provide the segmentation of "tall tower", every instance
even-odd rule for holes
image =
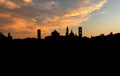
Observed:
[[[66,35],[68,38],[69,32],[69,28],[67,26],[66,31]]]
[[[38,40],[42,39],[41,38],[41,30],[39,28],[37,31]]]
[[[79,37],[82,38],[82,27],[79,27],[78,30]]]

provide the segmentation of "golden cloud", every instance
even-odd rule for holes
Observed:
[[[10,14],[4,13],[0,13],[0,18],[10,18],[12,16]]]
[[[1,3],[5,2],[5,0],[0,0],[0,4]]]
[[[22,0],[27,3],[32,3],[32,0]]]
[[[94,11],[97,10],[99,10],[102,6],[103,8],[103,5],[108,1],[106,0],[101,0],[101,1],[97,3],[93,3],[89,0],[85,0],[82,2],[81,3],[79,6],[77,3],[76,8],[77,9],[69,9],[68,11],[69,13],[64,16],[68,17],[75,16],[79,16],[89,14]],[[89,4],[89,5],[88,6],[88,4]]]
[[[43,20],[44,25],[48,25],[49,28],[50,26],[53,27],[65,28],[67,26],[77,26],[81,24],[83,22],[89,19],[89,14],[94,11],[99,9],[108,1],[106,0],[101,0],[101,2],[95,3],[90,3],[90,2],[90,0],[86,0],[82,2],[84,3],[88,3],[89,1],[90,5],[89,3],[89,6],[87,6],[81,5],[83,6],[79,5],[80,6],[76,5],[76,9],[71,9],[71,8],[67,10],[67,13],[65,13],[61,16],[58,15],[57,17],[56,15],[53,17],[46,17],[44,21]]]
[[[37,29],[41,29],[42,31],[42,36],[43,38],[48,35],[50,35],[51,29],[60,29],[58,28],[64,29],[68,26],[80,26],[81,24],[82,23],[86,21],[90,18],[90,14],[96,10],[98,10],[108,1],[106,0],[98,0],[98,2],[94,2],[93,0],[81,0],[83,1],[78,3],[78,2],[73,5],[73,7],[64,8],[65,10],[60,6],[59,2],[55,2],[52,0],[49,1],[51,2],[36,3],[37,4],[43,8],[41,9],[42,8],[35,7],[35,3],[34,4],[34,7],[28,6],[27,5],[28,9],[25,9],[21,7],[23,9],[19,11],[21,12],[17,12],[16,14],[16,11],[12,12],[12,14],[4,13],[0,13],[0,18],[3,17],[6,19],[8,19],[12,22],[10,23],[9,23],[4,26],[0,26],[2,29],[7,30],[12,30],[13,32],[12,31],[14,38],[15,38],[36,37]],[[7,0],[0,0],[0,4],[1,3],[6,7],[10,9],[12,9],[20,7],[20,5],[18,5],[14,2]],[[33,1],[31,0],[22,0],[27,3],[31,3]],[[16,35],[15,36],[16,32],[20,32],[19,31],[24,33],[20,34],[20,33]],[[46,7],[42,7],[43,5],[41,4],[45,4],[45,6]],[[56,9],[52,7],[57,7],[57,9]],[[24,11],[24,13],[22,12],[20,11]],[[11,12],[12,11],[8,12],[11,13]],[[26,31],[27,33],[27,34],[25,33]],[[30,11],[31,9],[31,13]],[[80,3],[82,4],[79,4]],[[23,15],[24,14],[26,15]],[[28,14],[30,15],[27,15]],[[41,16],[38,16],[39,15]]]

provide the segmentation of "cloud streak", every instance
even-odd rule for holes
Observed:
[[[0,3],[1,5],[7,8],[11,9],[20,8],[20,6],[13,2],[9,0],[1,0]]]
[[[48,35],[49,35],[51,31],[49,30],[53,29],[57,29],[61,28],[62,29],[66,28],[66,26],[80,26],[80,24],[86,21],[90,18],[90,14],[95,11],[98,10],[103,7],[107,0],[67,0],[65,3],[64,0],[58,1],[60,0],[0,0],[0,30],[2,30],[2,32],[12,32],[14,38],[36,37],[36,31],[37,29],[41,29],[42,31],[42,36],[43,38]],[[16,32],[21,32],[20,34],[16,34]],[[25,33],[26,32],[28,33]]]
[[[32,3],[34,1],[30,0],[22,0],[27,3]]]

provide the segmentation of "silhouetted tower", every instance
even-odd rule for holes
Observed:
[[[69,28],[67,26],[66,31],[66,35],[68,38],[69,32]]]
[[[37,32],[38,40],[42,39],[41,38],[41,30],[39,28]]]
[[[8,39],[11,40],[12,40],[12,37],[10,33],[8,33]]]
[[[79,27],[78,30],[79,37],[82,38],[82,27]]]

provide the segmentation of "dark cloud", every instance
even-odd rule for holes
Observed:
[[[0,27],[4,27],[9,25],[10,24],[14,22],[9,18],[0,18]]]

